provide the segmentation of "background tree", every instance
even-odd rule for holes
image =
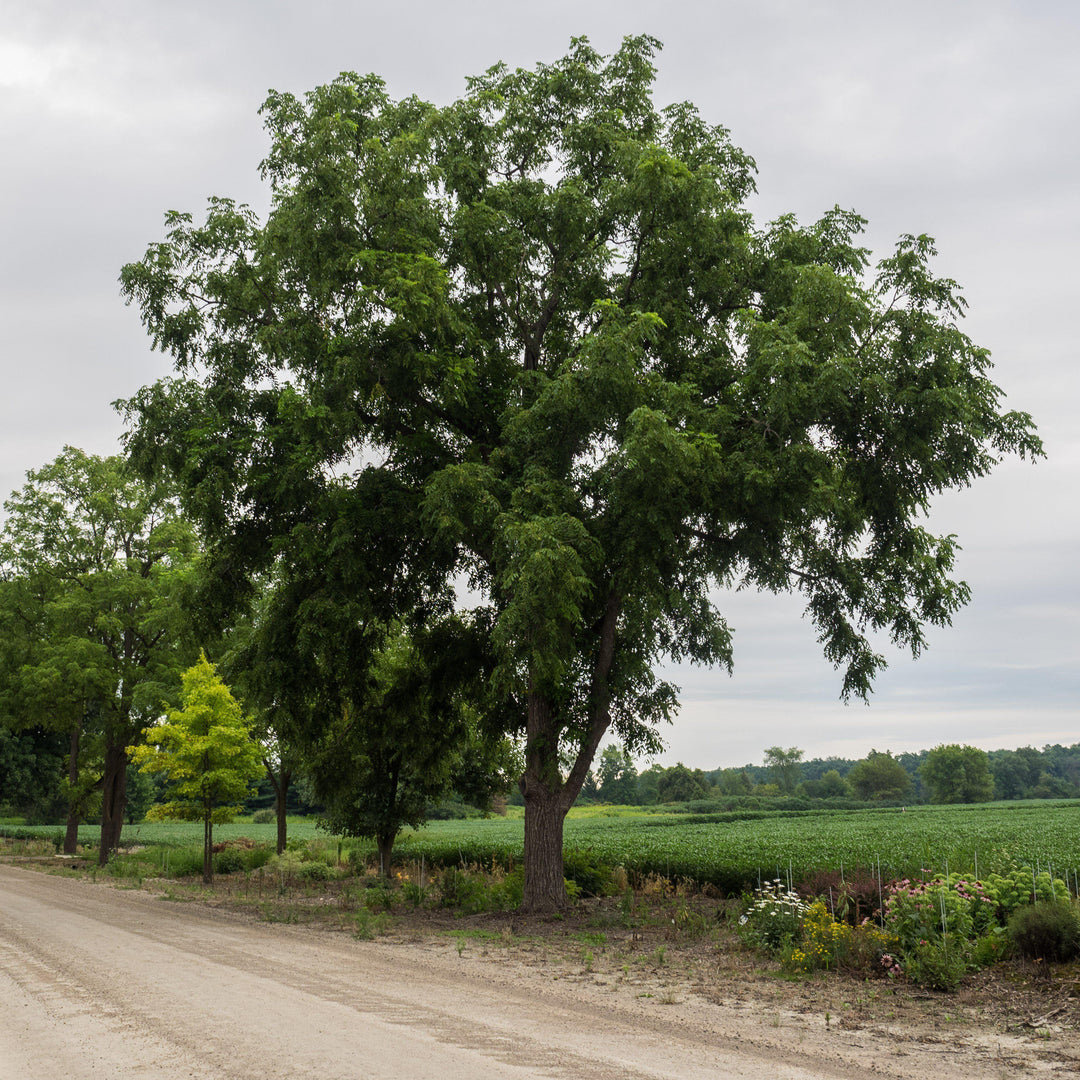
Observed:
[[[856,763],[847,776],[847,780],[855,792],[858,798],[864,800],[902,801],[910,795],[912,788],[911,780],[903,766],[893,758],[890,752],[882,753],[872,749],[868,757]]]
[[[27,819],[28,823],[52,823],[65,813],[67,801],[60,782],[64,771],[66,745],[62,734],[42,728],[15,731],[0,721],[0,806]]]
[[[623,748],[615,745],[608,745],[601,753],[596,770],[597,786],[597,795],[604,802],[616,805],[632,805],[638,801],[638,776],[632,756]]]
[[[730,665],[730,630],[714,604],[717,584],[801,592],[828,659],[843,669],[842,694],[866,695],[884,662],[870,636],[880,631],[918,655],[926,624],[947,624],[969,591],[951,577],[955,540],[930,534],[920,523],[932,495],[987,473],[1002,452],[1039,453],[1028,416],[1002,412],[986,354],[957,329],[964,304],[954,283],[931,274],[932,241],[909,236],[870,274],[856,214],[835,209],[807,227],[788,216],[756,228],[744,204],[753,189],[753,161],[687,104],[653,107],[655,39],[637,36],[604,58],[578,38],[559,62],[513,72],[500,64],[468,82],[465,96],[444,108],[388,96],[380,79],[346,74],[303,97],[273,92],[262,109],[272,144],[263,165],[273,198],[266,224],[228,200],[212,199],[204,224],[170,213],[167,238],[121,274],[157,346],[175,355],[178,377],[144,389],[127,406],[130,450],[144,469],[174,472],[222,567],[252,575],[308,520],[335,503],[342,524],[374,548],[395,541],[406,575],[466,576],[489,615],[496,686],[523,706],[512,727],[524,736],[525,909],[550,910],[568,903],[562,872],[563,823],[609,730],[633,753],[658,749],[657,725],[675,715],[678,688],[655,677],[656,658]]]
[[[1030,746],[1013,751],[1009,750],[996,751],[989,754],[989,765],[993,779],[996,798],[1006,800],[1026,798],[1032,797],[1034,791],[1037,786],[1042,768],[1042,755]]]
[[[680,762],[662,772],[657,787],[657,801],[661,803],[673,803],[690,801],[706,797],[708,791],[701,778]]]
[[[69,736],[68,790],[73,794],[67,846],[74,850],[74,826],[91,790],[100,793],[102,826],[99,859],[103,864],[119,842],[126,800],[127,747],[162,706],[184,661],[182,585],[195,556],[195,532],[182,519],[170,489],[161,482],[144,482],[119,457],[99,458],[68,446],[54,462],[28,474],[28,483],[4,503],[8,515],[0,540],[0,570],[11,589],[17,589],[24,647],[15,680],[11,714],[23,726],[46,725]],[[85,776],[80,766],[90,761],[98,767],[96,776]]]
[[[323,820],[332,832],[375,839],[382,873],[389,874],[393,846],[402,826],[421,826],[434,802],[454,791],[476,805],[485,806],[504,783],[501,767],[507,765],[498,742],[483,737],[481,709],[484,696],[473,628],[453,616],[426,628],[388,627],[366,670],[338,678],[330,691],[338,695],[340,711],[307,756],[307,771],[315,794],[324,807]]]
[[[144,730],[144,743],[128,748],[134,762],[145,772],[164,776],[170,801],[153,805],[147,815],[148,820],[202,821],[204,825],[203,882],[211,885],[213,880],[213,824],[230,821],[241,808],[233,804],[243,800],[262,767],[258,748],[251,736],[250,726],[239,704],[203,653],[198,662],[182,674],[182,709],[170,711],[165,722]]]
[[[787,795],[793,794],[801,779],[801,763],[804,752],[796,747],[784,748],[777,746],[766,748],[764,755],[764,763],[781,792]]]
[[[985,802],[994,799],[994,784],[990,773],[987,753],[975,747],[957,744],[939,745],[928,752],[920,768],[922,779],[929,789],[931,801],[935,803],[966,803]]]

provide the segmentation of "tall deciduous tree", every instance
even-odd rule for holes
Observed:
[[[927,623],[945,624],[969,593],[951,574],[955,544],[919,524],[933,494],[984,475],[1003,452],[1039,452],[1028,416],[1001,412],[987,354],[958,329],[963,305],[955,283],[931,273],[932,241],[909,235],[870,273],[858,215],[835,208],[807,227],[788,216],[757,228],[744,205],[754,186],[752,160],[688,104],[653,106],[655,40],[637,36],[605,58],[579,38],[557,63],[512,71],[500,64],[468,82],[465,96],[446,107],[390,98],[379,78],[345,74],[303,97],[273,92],[262,108],[272,145],[262,167],[273,197],[265,224],[247,208],[214,198],[203,223],[170,213],[167,238],[121,274],[156,345],[176,356],[178,377],[144,389],[128,405],[130,451],[146,469],[170,468],[229,573],[249,572],[334,504],[342,533],[366,537],[373,551],[399,546],[395,561],[408,575],[465,575],[490,612],[498,686],[523,703],[526,909],[547,910],[567,903],[562,871],[563,823],[609,730],[633,753],[658,747],[657,726],[675,715],[678,690],[653,674],[657,657],[729,666],[732,637],[714,601],[718,584],[801,592],[828,658],[843,669],[842,694],[866,695],[884,662],[869,635],[880,630],[918,654]]]
[[[393,846],[401,827],[422,825],[433,803],[453,791],[481,806],[505,783],[503,772],[511,756],[493,739],[485,737],[483,664],[477,654],[475,628],[454,617],[409,632],[400,626],[385,628],[365,671],[337,686],[341,712],[325,727],[307,760],[307,771],[331,831],[375,839],[382,873],[388,875]]]
[[[912,789],[912,781],[905,769],[890,753],[871,750],[869,756],[856,763],[849,773],[847,778],[859,799],[867,800],[883,800],[898,801],[907,797]]]
[[[163,775],[167,782],[169,801],[151,806],[147,820],[167,819],[204,822],[203,880],[207,885],[213,882],[213,824],[230,821],[241,808],[235,805],[247,796],[251,783],[263,770],[259,749],[241,707],[202,653],[198,662],[182,674],[182,709],[169,711],[166,721],[144,730],[142,743],[128,748],[134,762],[146,773]]]
[[[15,677],[18,687],[12,712],[25,725],[45,724],[70,736],[68,788],[77,795],[69,821],[68,843],[73,847],[79,800],[88,793],[87,777],[78,768],[85,737],[93,738],[99,772],[92,785],[102,794],[100,860],[103,864],[120,841],[126,799],[127,747],[162,706],[183,663],[181,588],[195,555],[195,537],[166,484],[141,480],[120,457],[100,458],[68,446],[54,462],[28,474],[28,483],[4,503],[8,515],[0,541],[0,571],[20,595],[21,631],[26,647]]]
[[[951,744],[939,746],[928,752],[919,770],[923,782],[930,789],[931,803],[973,803],[991,801],[994,796],[994,783],[990,772],[988,755],[980,749],[968,745]]]
[[[769,770],[781,792],[789,795],[793,793],[801,778],[801,762],[805,752],[795,746],[785,749],[779,746],[775,746],[766,749],[764,753],[764,765]]]

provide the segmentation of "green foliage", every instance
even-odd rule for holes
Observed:
[[[993,799],[994,787],[987,754],[978,748],[952,744],[939,746],[929,752],[919,769],[921,778],[931,792],[931,801],[937,803],[963,803],[986,802]]]
[[[1006,919],[1020,907],[1033,903],[1052,901],[1069,895],[1069,890],[1064,880],[1054,877],[1047,871],[1035,872],[1031,866],[1012,867],[1002,873],[989,873],[983,883],[988,893],[995,901]]]
[[[268,824],[276,821],[276,813],[271,809],[264,809],[255,812],[252,816],[253,823],[258,824]]]
[[[656,800],[661,803],[685,802],[703,797],[706,793],[706,788],[701,778],[680,762],[661,773],[656,791]]]
[[[791,950],[792,946],[801,940],[803,923],[811,907],[795,892],[788,889],[778,879],[755,890],[754,897],[739,921],[741,936],[749,943],[777,954]]]
[[[595,772],[598,798],[608,803],[620,805],[629,805],[638,802],[638,776],[631,755],[623,748],[610,744],[602,750]]]
[[[865,800],[902,801],[910,795],[912,788],[911,778],[901,764],[895,760],[889,752],[880,753],[872,749],[867,758],[858,762],[848,774],[847,780],[859,798]]]
[[[198,662],[182,674],[182,709],[170,711],[165,722],[144,731],[144,744],[129,748],[132,759],[144,772],[165,776],[170,800],[150,808],[149,819],[201,820],[204,824],[204,878],[211,880],[212,823],[229,821],[241,808],[231,804],[243,799],[262,768],[258,748],[251,738],[250,726],[239,705],[203,653]]]
[[[327,724],[305,764],[315,792],[324,807],[323,821],[332,832],[376,839],[386,872],[394,839],[403,826],[420,826],[434,802],[453,790],[468,791],[482,801],[490,796],[510,760],[507,743],[483,738],[480,711],[485,694],[476,627],[464,618],[446,618],[408,632],[400,625],[385,632],[371,654],[367,671],[353,671],[350,684],[332,684],[342,698],[340,717]]]
[[[573,851],[564,852],[563,870],[565,878],[576,885],[580,895],[594,897],[611,895],[614,890],[614,880],[612,867],[601,862],[589,851]]]
[[[17,731],[6,726],[0,705],[0,806],[11,808],[30,823],[53,823],[62,819],[68,808],[61,779],[64,769],[65,740],[62,734],[40,727]],[[5,629],[0,625],[0,642]]]
[[[193,528],[182,519],[171,488],[160,479],[142,481],[121,457],[100,458],[68,446],[56,460],[27,475],[27,483],[4,503],[7,514],[0,540],[0,721],[24,728],[40,726],[63,735],[69,749],[66,793],[73,818],[88,811],[91,793],[101,792],[101,859],[116,848],[125,816],[127,747],[169,699],[177,675],[186,657],[188,616],[183,595],[197,549]]]
[[[874,271],[858,241],[864,220],[839,208],[804,226],[789,215],[757,227],[745,205],[754,188],[754,161],[688,103],[654,107],[656,39],[639,35],[605,58],[577,37],[563,59],[528,70],[496,65],[468,82],[465,96],[445,106],[390,98],[380,78],[346,73],[302,97],[273,91],[262,108],[271,144],[262,168],[271,190],[267,221],[228,199],[211,199],[205,221],[170,212],[166,238],[121,272],[125,295],[137,304],[155,345],[175,357],[177,374],[128,401],[130,452],[143,469],[176,475],[227,584],[278,567],[304,610],[304,632],[319,636],[317,611],[356,608],[344,622],[366,658],[365,626],[446,608],[456,575],[465,574],[478,597],[505,733],[525,732],[524,799],[532,807],[527,904],[561,904],[561,876],[540,874],[558,855],[555,822],[572,804],[609,729],[629,751],[657,747],[656,725],[674,716],[677,689],[655,675],[657,657],[729,666],[733,638],[714,602],[718,582],[801,593],[829,660],[843,670],[842,694],[866,696],[884,661],[869,636],[878,630],[918,655],[927,625],[946,625],[969,593],[952,575],[956,542],[921,525],[932,496],[986,474],[1004,453],[1041,454],[1029,417],[999,411],[1002,394],[989,378],[989,355],[958,329],[964,303],[955,283],[931,273],[932,240],[906,235]]]
[[[800,763],[803,757],[803,751],[796,747],[785,748],[775,746],[765,750],[764,755],[765,766],[769,771],[781,792],[788,795],[792,794],[799,782],[801,773]]]
[[[1009,919],[1008,926],[1009,939],[1021,954],[1029,958],[1053,962],[1066,962],[1080,956],[1080,910],[1075,900],[1064,897],[1057,901],[1044,901],[1018,908]]]
[[[238,849],[226,847],[223,851],[215,853],[213,861],[215,874],[226,874],[239,872],[248,868],[243,854]]]
[[[148,817],[158,819],[229,821],[240,809],[232,803],[242,800],[261,770],[257,747],[250,737],[250,728],[241,708],[203,653],[197,663],[183,673],[182,709],[169,711],[166,721],[144,731],[145,745],[129,748],[134,762],[146,773],[165,775],[170,802],[154,805]]]
[[[898,940],[901,951],[908,957],[928,943],[941,943],[949,935],[956,940],[967,940],[975,930],[971,903],[965,894],[942,879],[936,878],[927,882],[904,880],[890,884],[884,912],[885,926]]]
[[[905,971],[910,981],[927,988],[945,991],[955,990],[971,965],[971,943],[965,938],[951,932],[939,938],[918,943],[905,957]]]

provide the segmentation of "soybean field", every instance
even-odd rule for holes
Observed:
[[[784,811],[739,811],[701,815],[601,807],[570,811],[565,830],[566,858],[624,867],[629,873],[688,879],[734,891],[774,877],[797,880],[818,871],[871,872],[887,879],[953,870],[980,875],[1026,865],[1075,878],[1080,865],[1080,802],[1040,802],[938,807],[930,806],[861,810]],[[426,859],[429,864],[513,865],[522,861],[524,821],[518,817],[433,822],[421,830],[405,830],[399,837],[394,856],[404,859]],[[124,845],[183,845],[201,842],[201,826],[169,823],[125,827]],[[362,852],[370,845],[359,839],[338,840],[308,820],[290,822],[290,839],[303,844],[318,839]],[[215,838],[222,841],[242,836],[272,846],[276,826],[240,822],[215,828]],[[0,832],[53,834],[56,827],[5,827]],[[79,834],[82,842],[94,843],[98,829],[85,825]]]

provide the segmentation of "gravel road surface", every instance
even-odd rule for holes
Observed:
[[[818,1080],[863,1077],[937,1077],[946,1065],[951,1079],[992,1075],[987,1058],[892,1056],[886,1046],[814,1036],[796,1026],[768,1031],[762,1017],[728,1016],[723,1008],[699,1002],[668,1010],[606,986],[582,987],[494,962],[469,961],[444,947],[359,941],[346,934],[264,923],[196,904],[169,902],[152,894],[0,864],[0,1080],[71,1080],[124,1078],[380,1080],[572,1078],[578,1080],[701,1080],[719,1077],[749,1080]]]

